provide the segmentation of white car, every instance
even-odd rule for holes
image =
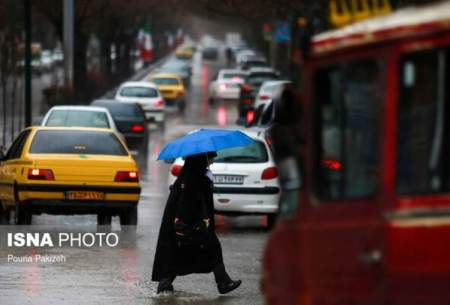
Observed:
[[[273,81],[268,81],[264,82],[262,86],[261,86],[255,99],[254,106],[255,112],[257,117],[254,119],[258,119],[258,116],[266,111],[267,107],[271,104],[274,98],[280,97],[285,87],[289,85],[293,82],[286,80],[275,80]]]
[[[40,56],[41,63],[41,67],[43,71],[48,72],[52,70],[54,65],[54,62],[52,54],[50,50],[43,50],[41,53],[41,58]]]
[[[278,173],[271,150],[264,137],[264,132],[256,130],[247,131],[242,131],[255,140],[255,143],[247,146],[226,149],[218,151],[218,155],[210,167],[215,179],[214,202],[214,206],[217,213],[228,215],[267,215],[269,227],[273,224],[277,215],[280,196],[280,189]],[[169,177],[169,185],[172,185],[181,171],[184,162],[182,158],[177,158],[171,167]]]
[[[104,128],[111,129],[118,133],[119,132],[109,111],[105,107],[82,106],[72,106],[68,105],[66,106],[54,106],[47,112],[41,124],[42,126],[71,127],[85,127]]]
[[[126,82],[121,85],[117,91],[115,98],[117,101],[122,102],[137,103],[141,105],[144,112],[147,120],[156,122],[163,125],[165,118],[165,104],[164,100],[155,84],[147,82]]]
[[[213,103],[218,100],[238,100],[240,93],[240,85],[244,83],[245,78],[247,74],[241,70],[233,69],[223,69],[219,71],[219,72],[215,80],[210,83],[209,90],[209,95],[210,103]]]
[[[248,59],[249,58],[256,56],[256,53],[252,50],[248,49],[244,49],[239,51],[236,53],[236,64],[239,65],[244,61]]]

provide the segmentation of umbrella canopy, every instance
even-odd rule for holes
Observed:
[[[165,145],[158,157],[158,160],[162,160],[173,159],[201,153],[212,152],[227,148],[250,145],[254,143],[254,140],[242,132],[237,130],[213,129],[199,129],[199,130],[171,142]]]

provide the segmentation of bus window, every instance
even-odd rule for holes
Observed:
[[[314,103],[317,107],[317,141],[316,182],[315,187],[318,198],[333,200],[349,198],[366,198],[374,195],[377,187],[378,115],[382,93],[378,63],[371,60],[364,60],[318,70],[314,80]]]
[[[397,163],[397,191],[401,194],[424,194],[449,190],[449,143],[448,139],[449,135],[449,97],[448,90],[450,86],[449,77],[449,52],[442,50],[433,50],[412,54],[404,57],[400,65],[400,82],[399,86],[400,92],[398,104]]]

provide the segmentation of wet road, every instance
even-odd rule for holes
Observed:
[[[217,216],[216,223],[227,269],[233,279],[240,279],[244,282],[239,289],[226,296],[219,296],[212,274],[197,274],[177,278],[174,283],[175,293],[171,295],[156,295],[156,283],[151,282],[152,264],[161,217],[168,192],[167,182],[169,165],[154,160],[166,142],[200,127],[225,126],[234,125],[237,114],[234,104],[219,104],[210,108],[207,101],[209,78],[223,65],[223,61],[211,62],[202,62],[197,54],[194,59],[192,83],[187,101],[186,115],[181,116],[172,111],[168,117],[164,131],[158,130],[156,126],[150,126],[151,132],[147,154],[136,156],[142,175],[141,183],[142,190],[139,208],[139,223],[136,235],[121,233],[117,217],[113,221],[112,232],[118,234],[120,241],[116,247],[71,247],[17,248],[7,247],[3,239],[0,251],[0,305],[29,304],[128,304],[234,304],[257,305],[263,303],[259,290],[260,266],[261,255],[267,234],[265,217],[242,217],[236,218]],[[42,215],[33,217],[33,228],[43,232],[64,230],[80,232],[97,232],[96,217],[92,215],[84,216],[61,216]],[[17,256],[64,255],[66,262],[43,263],[7,262],[10,254]],[[3,226],[0,231],[2,238],[14,228]]]

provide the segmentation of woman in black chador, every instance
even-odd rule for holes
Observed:
[[[173,185],[165,209],[160,229],[153,267],[152,281],[159,281],[157,292],[173,291],[172,283],[176,276],[185,275],[193,273],[214,273],[219,293],[224,294],[235,289],[241,285],[241,280],[233,281],[226,272],[223,261],[221,245],[215,233],[213,194],[213,177],[208,168],[216,154],[211,152],[187,157],[180,175]],[[179,220],[188,224],[198,223],[204,220],[208,227],[209,236],[207,243],[200,247],[186,247],[178,245],[175,235],[174,223]]]

